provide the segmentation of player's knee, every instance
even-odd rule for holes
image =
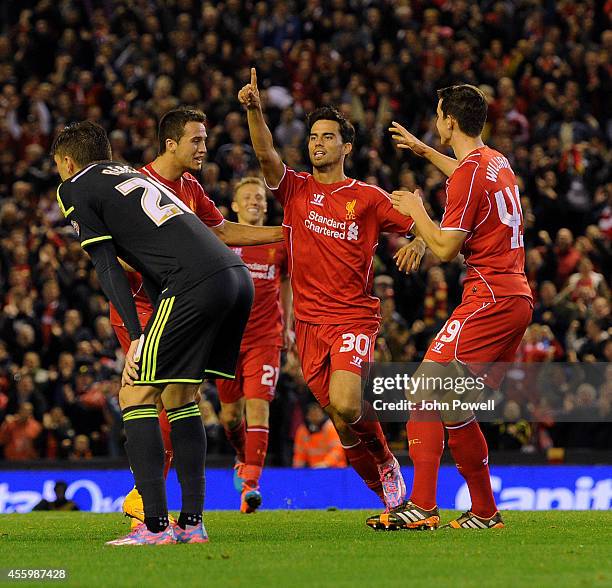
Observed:
[[[359,419],[361,415],[361,402],[353,402],[350,400],[338,400],[333,404],[333,408],[336,413],[344,423],[352,423]]]
[[[155,388],[147,386],[123,386],[119,393],[119,404],[121,409],[124,410],[130,407],[151,404],[157,404],[159,397],[159,391]]]

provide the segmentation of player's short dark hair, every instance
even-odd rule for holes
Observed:
[[[441,109],[444,117],[451,116],[457,120],[460,130],[470,137],[478,137],[482,132],[487,116],[487,111],[488,107],[485,95],[480,89],[472,85],[465,84],[446,87],[437,91],[438,98],[442,100]]]
[[[315,122],[322,120],[330,120],[338,123],[340,128],[340,132],[343,142],[353,144],[355,137],[355,130],[352,124],[335,108],[331,106],[324,106],[318,108],[310,113],[307,117],[306,122],[309,134]]]
[[[181,107],[169,111],[162,116],[159,123],[158,135],[159,143],[159,153],[162,154],[166,151],[166,140],[171,139],[178,143],[183,135],[185,126],[188,122],[193,122],[206,123],[206,117],[205,113],[198,109],[189,107]]]
[[[103,127],[91,121],[85,121],[71,124],[62,129],[55,139],[51,148],[51,155],[68,156],[72,158],[78,166],[83,167],[93,162],[104,161],[112,159],[112,152],[110,143],[107,134]]]

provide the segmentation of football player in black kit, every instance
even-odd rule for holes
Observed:
[[[127,165],[111,161],[111,149],[105,130],[90,121],[69,125],[60,132],[51,149],[62,180],[56,195],[60,208],[77,232],[82,246],[90,256],[105,294],[118,310],[130,334],[131,344],[127,354],[119,397],[127,440],[126,449],[135,480],[144,502],[145,522],[125,537],[108,543],[114,545],[168,544],[177,542],[202,543],[208,540],[202,519],[206,438],[195,396],[200,383],[207,376],[232,378],[253,297],[252,279],[242,261],[227,247],[177,198],[164,186]],[[170,421],[175,465],[182,492],[182,508],[177,524],[169,524],[163,469],[163,449],[156,404],[160,395]],[[142,274],[148,296],[155,305],[155,311],[143,333],[138,319],[129,284],[119,259]]]

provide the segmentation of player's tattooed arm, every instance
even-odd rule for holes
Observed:
[[[278,242],[283,241],[283,232],[281,226],[254,226],[226,221],[220,225],[212,229],[219,238],[226,244],[230,246],[243,246],[263,244]]]
[[[450,176],[454,172],[458,165],[458,161],[451,157],[445,155],[421,141],[413,135],[401,125],[394,121],[389,129],[392,135],[392,139],[396,142],[396,147],[400,149],[407,149],[411,151],[416,155],[425,158],[443,172],[446,176]]]
[[[257,85],[257,77],[255,68],[251,68],[251,76],[250,83],[245,85],[238,93],[238,100],[247,109],[247,118],[250,135],[254,150],[262,168],[267,184],[272,187],[277,187],[282,179],[285,167],[279,155],[274,147],[272,135],[264,119],[259,92]]]
[[[433,253],[442,261],[449,261],[455,258],[460,251],[468,233],[461,230],[442,230],[429,216],[424,206],[420,192],[394,191],[390,196],[394,208],[403,214],[412,218],[420,236]]]

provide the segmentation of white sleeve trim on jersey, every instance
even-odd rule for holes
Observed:
[[[266,186],[269,190],[274,191],[278,190],[278,189],[283,181],[288,170],[288,169],[287,165],[283,163],[284,170],[281,178],[276,187],[273,187],[268,184],[266,179],[264,175],[264,182]]]
[[[470,230],[464,229],[460,227],[441,227],[439,228],[443,231],[447,231],[456,230],[468,233],[472,232]]]
[[[222,219],[218,224],[214,225],[207,225],[208,227],[212,229],[217,228],[223,225],[226,221],[226,219]]]

